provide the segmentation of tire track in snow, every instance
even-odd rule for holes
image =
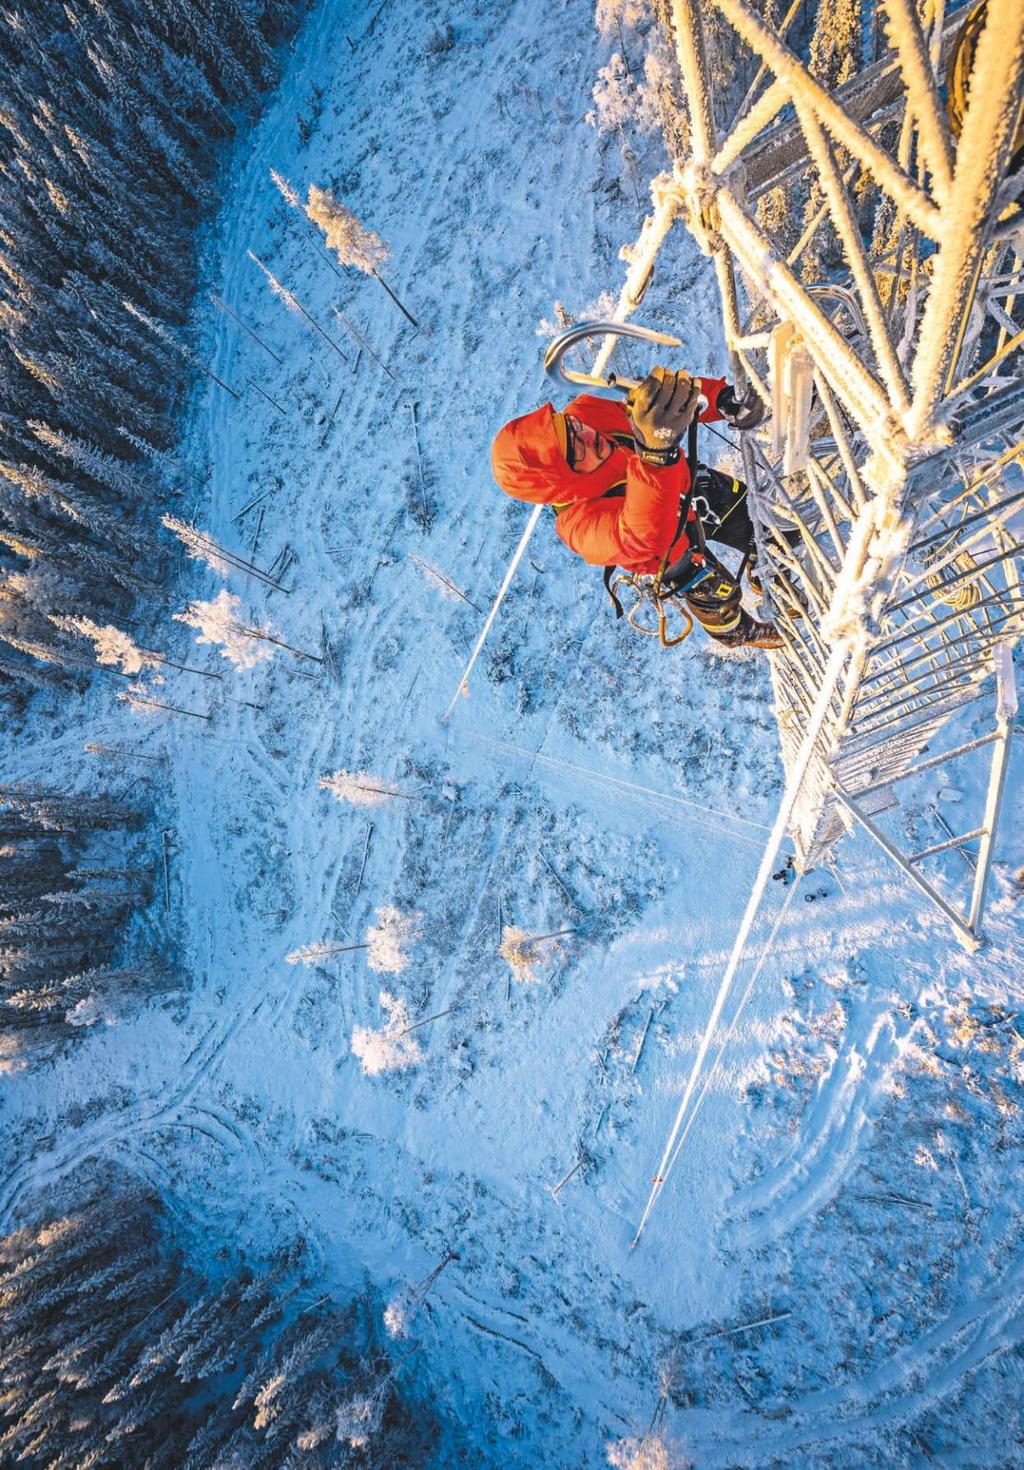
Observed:
[[[832,1199],[855,1164],[862,1135],[871,1122],[901,1049],[892,1011],[886,1004],[856,1006],[839,1052],[820,1085],[812,1106],[803,1115],[796,1140],[786,1157],[748,1187],[737,1192],[732,1201],[732,1224],[727,1227],[728,1246],[737,1251],[751,1251],[787,1232],[809,1214],[817,1212]]]
[[[77,1130],[71,1143],[46,1150],[37,1150],[18,1161],[0,1186],[0,1233],[6,1233],[11,1227],[15,1212],[28,1190],[56,1183],[81,1166],[132,1136],[159,1128],[163,1123],[179,1119],[200,1085],[214,1075],[216,1067],[227,1048],[244,1025],[255,1019],[267,998],[264,993],[254,1004],[223,1023],[215,1024],[188,1056],[175,1083],[135,1102],[112,1119],[106,1115],[90,1121]]]

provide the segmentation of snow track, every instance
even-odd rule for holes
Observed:
[[[802,1218],[821,1209],[838,1191],[857,1159],[864,1129],[868,1129],[889,1081],[898,1049],[891,1010],[885,1005],[870,1000],[851,1019],[839,1051],[800,1120],[793,1148],[750,1187],[738,1190],[731,1205],[735,1222],[727,1235],[730,1249],[752,1250],[788,1231]]]

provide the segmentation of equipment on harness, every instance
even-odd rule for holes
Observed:
[[[699,518],[694,518],[696,546],[691,545],[679,560],[671,566],[667,566],[667,552],[657,573],[653,575],[623,572],[613,577],[614,567],[605,567],[604,582],[615,607],[617,619],[624,614],[616,589],[620,586],[629,587],[636,595],[636,600],[627,617],[630,627],[647,636],[657,636],[663,648],[676,647],[688,637],[693,628],[693,617],[679,599],[713,574],[706,565],[708,555]],[[673,546],[685,528],[689,534],[691,510],[698,477],[697,448],[698,422],[694,415],[687,426],[687,462],[689,473],[689,487],[681,505]],[[682,632],[672,638],[668,634],[668,607],[680,614],[686,623]],[[656,628],[644,627],[638,620],[641,608],[647,604],[653,608],[657,621]]]

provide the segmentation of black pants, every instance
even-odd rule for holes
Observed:
[[[702,570],[688,555],[666,572],[665,584],[677,586],[693,616],[713,638],[728,639],[736,635],[742,619],[740,582],[711,558]],[[747,504],[747,487],[743,482],[725,472],[700,466],[691,506],[701,523],[705,539],[748,554],[754,549],[754,530]]]
[[[670,586],[675,583],[694,617],[712,637],[735,642],[743,617],[740,581],[713,559],[713,550],[703,571],[687,556],[666,572],[665,581]],[[755,553],[754,527],[748,510],[746,485],[731,474],[699,465],[692,506],[701,523],[705,539],[741,552],[745,558]],[[799,539],[799,531],[783,533],[790,544]]]

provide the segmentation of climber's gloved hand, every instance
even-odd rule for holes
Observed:
[[[674,372],[657,366],[631,394],[627,400],[626,407],[633,431],[636,451],[645,462],[660,467],[676,463],[680,456],[679,442],[697,412],[701,393],[701,384],[684,371]]]
[[[732,385],[728,384],[718,394],[716,405],[717,410],[732,428],[742,431],[751,430],[759,426],[766,416],[766,407],[754,388],[750,385],[740,395]]]

